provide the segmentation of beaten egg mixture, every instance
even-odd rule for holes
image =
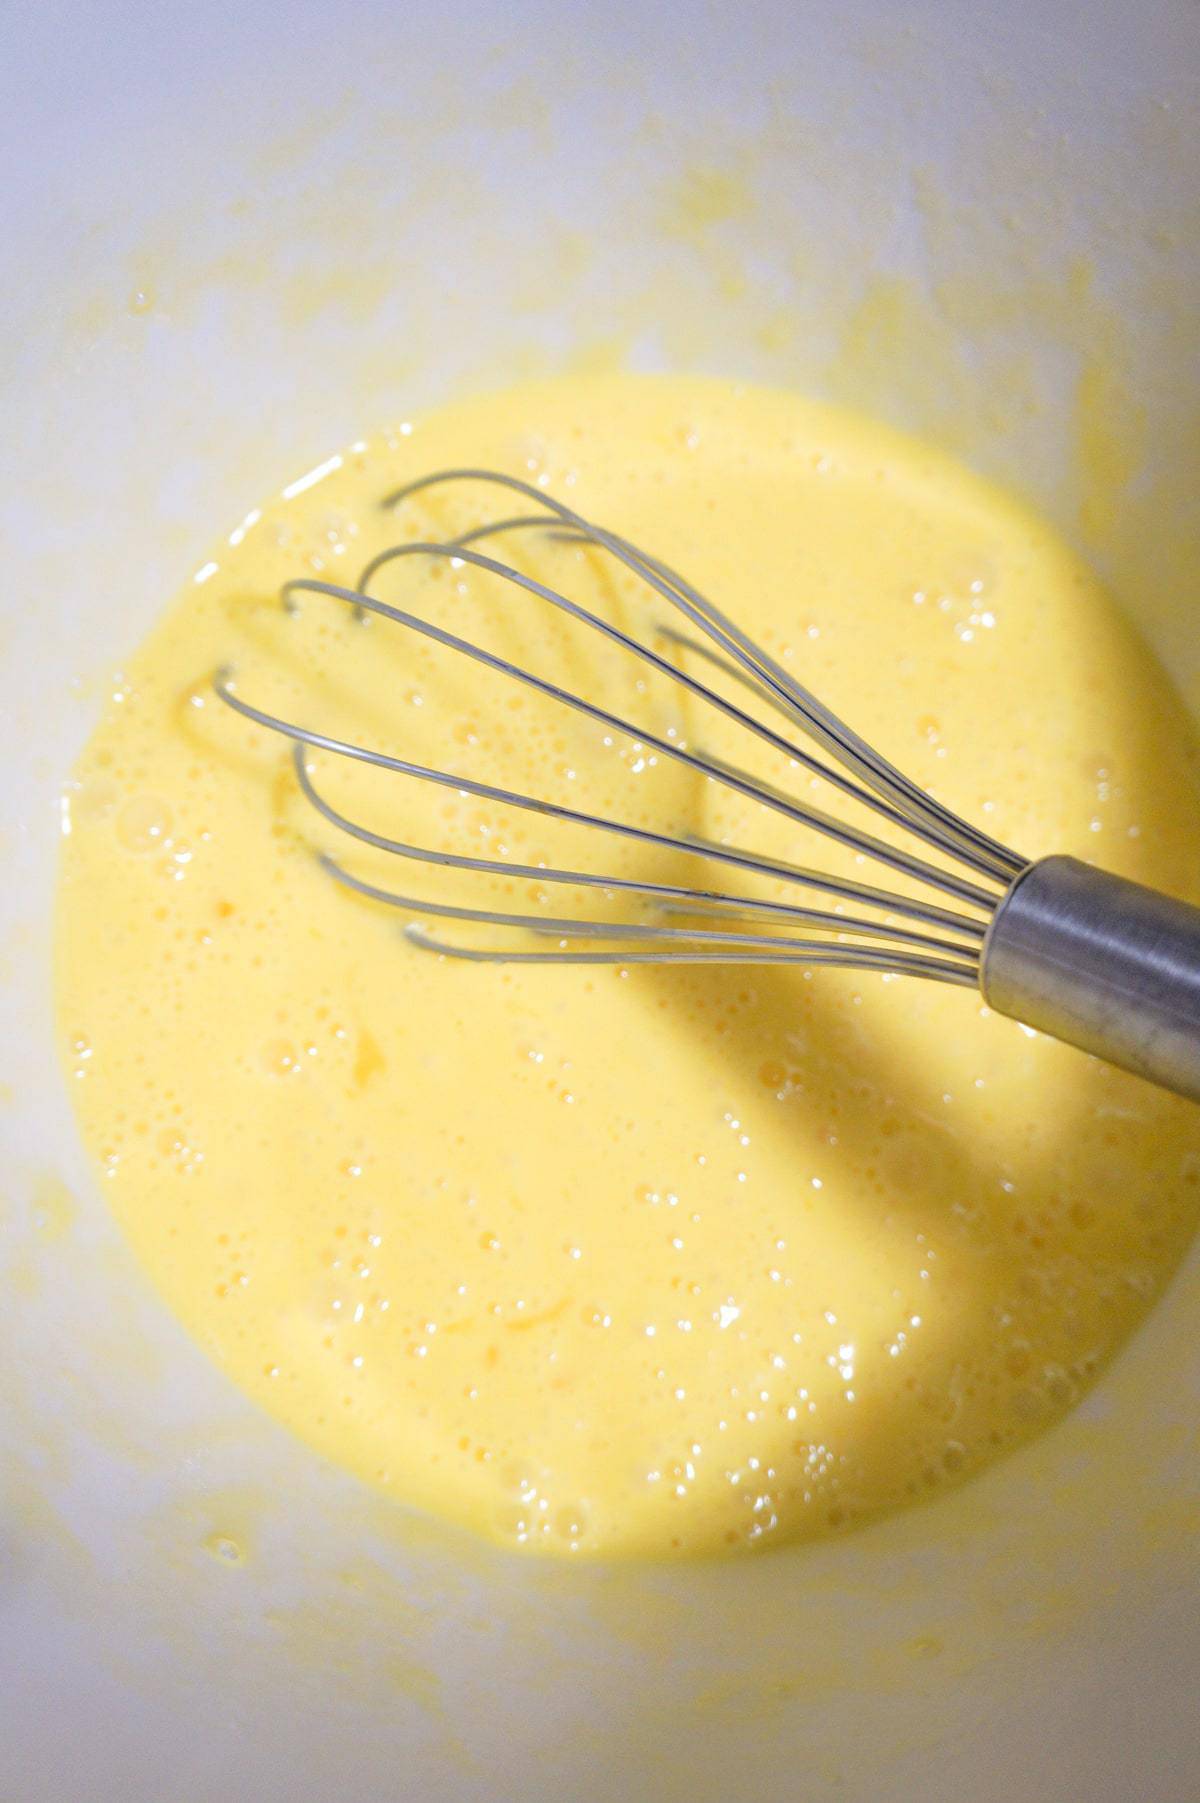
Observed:
[[[282,609],[279,586],[297,575],[351,586],[375,551],[524,509],[476,484],[428,491],[389,510],[388,491],[439,466],[488,465],[529,480],[678,568],[920,784],[1027,856],[1069,851],[1153,885],[1196,896],[1200,839],[1195,743],[1165,679],[1089,572],[1034,515],[939,454],[870,422],[784,394],[679,378],[567,379],[456,405],[334,458],[246,517],[127,664],[68,790],[58,922],[57,1017],[79,1118],[111,1206],[169,1305],[237,1383],[316,1448],[402,1500],[508,1544],[554,1554],[692,1556],[829,1533],[956,1483],[1066,1411],[1153,1302],[1196,1221],[1200,1144],[1193,1107],[988,1013],[974,992],[874,974],[782,968],[564,968],[453,963],[405,939],[414,911],[349,895],[313,853],[400,894],[561,912],[607,905],[522,878],[439,876],[338,835],[301,798],[286,742],[224,708],[210,681],[228,663],[244,698],[312,728],[586,808],[882,879],[759,806],[382,621],[311,593]],[[372,592],[556,675],[663,736],[748,761],[688,697],[482,571],[407,557],[381,571]],[[462,853],[693,883],[714,878],[694,858],[569,830],[490,801],[310,754],[313,781],[336,806],[380,832]],[[483,547],[638,630],[655,610],[646,590],[590,549],[529,533]],[[834,812],[841,804],[815,778],[764,753],[756,771]]]

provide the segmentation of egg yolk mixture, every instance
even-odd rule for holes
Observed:
[[[888,875],[679,763],[387,622],[310,591],[281,606],[280,585],[299,576],[353,587],[373,554],[404,540],[441,539],[529,507],[479,483],[450,484],[385,507],[389,491],[439,467],[489,466],[529,480],[678,569],[920,785],[1027,857],[1062,850],[1194,899],[1200,842],[1195,743],[1165,678],[1088,571],[1036,516],[939,454],[870,422],[779,393],[680,378],[570,379],[464,402],[349,450],[246,517],[126,666],[68,791],[57,934],[58,1025],[80,1121],[111,1206],[169,1305],[238,1384],[316,1448],[402,1500],[509,1544],[554,1554],[695,1556],[839,1530],[957,1482],[1066,1411],[1149,1307],[1183,1250],[1197,1215],[1200,1137],[1193,1107],[987,1012],[976,993],[906,978],[794,967],[560,967],[456,962],[417,947],[404,932],[422,898],[562,915],[637,905],[532,879],[430,869],[347,838],[304,800],[286,741],[236,715],[213,694],[212,673],[228,664],[246,701],[327,735],[674,834],[688,833],[885,883]],[[528,665],[661,736],[730,759],[832,813],[848,805],[799,765],[745,740],[681,689],[484,569],[410,555],[380,568],[371,593]],[[572,828],[470,792],[428,785],[310,750],[309,772],[325,800],[379,834],[467,856],[709,886],[737,880],[673,849]],[[663,611],[647,588],[592,547],[517,528],[478,546],[651,640]],[[319,851],[413,907],[352,895],[319,864]],[[447,941],[497,944],[497,933],[424,918]]]

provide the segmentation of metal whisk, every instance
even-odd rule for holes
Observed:
[[[415,945],[452,957],[479,961],[571,964],[718,963],[832,966],[925,978],[978,989],[992,1008],[1185,1095],[1200,1099],[1200,910],[1064,855],[1031,862],[954,814],[897,770],[677,572],[624,538],[588,520],[531,484],[496,471],[463,468],[434,472],[385,497],[389,508],[423,490],[450,483],[489,484],[515,493],[534,509],[496,519],[449,540],[399,543],[371,558],[354,589],[306,577],[283,585],[284,607],[311,593],[403,628],[556,702],[904,878],[922,893],[898,892],[702,837],[668,833],[396,757],[271,714],[241,698],[229,666],[213,679],[217,695],[244,717],[291,740],[299,790],[330,826],[375,850],[445,869],[631,897],[652,909],[654,918],[630,922],[434,902],[370,884],[324,853],[321,862],[338,883],[410,916],[406,934]],[[379,571],[402,558],[447,560],[499,576],[640,660],[644,665],[905,836],[912,848],[892,843],[674,737],[661,735],[370,592]],[[435,850],[381,835],[337,810],[316,787],[306,754],[308,748],[697,861],[697,865],[777,880],[809,898],[789,901],[750,897],[701,882],[691,886]],[[649,644],[479,547],[488,539],[537,531],[599,549],[621,565],[678,618],[647,616]],[[445,941],[410,921],[413,915],[450,920],[483,936],[463,945]],[[712,687],[696,668],[731,678],[738,701]]]

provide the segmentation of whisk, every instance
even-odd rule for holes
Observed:
[[[320,858],[332,878],[369,899],[401,909],[412,944],[454,958],[491,962],[574,964],[787,964],[837,967],[922,978],[978,990],[990,1008],[1194,1099],[1200,1099],[1200,909],[1062,854],[1030,861],[955,814],[902,774],[685,579],[657,558],[519,478],[483,468],[434,471],[385,497],[386,508],[441,484],[485,484],[521,497],[522,508],[448,539],[399,543],[373,556],[353,589],[309,577],[285,583],[281,601],[294,610],[301,595],[318,595],[405,629],[634,741],[907,881],[896,891],[704,837],[666,832],[383,753],[271,714],[242,697],[228,665],[213,678],[217,695],[240,715],[292,741],[298,789],[327,824],[349,839],[402,859],[470,875],[526,877],[584,898],[595,892],[633,898],[654,916],[629,922],[590,917],[585,908],[556,915],[432,901],[371,884],[325,853]],[[904,839],[895,844],[674,736],[663,736],[468,639],[371,594],[378,572],[404,558],[443,560],[489,572],[594,632],[826,785],[840,800],[862,805]],[[311,749],[689,859],[702,869],[775,879],[798,899],[755,898],[700,881],[687,885],[455,853],[384,836],[338,810],[316,786],[307,753]],[[596,548],[632,574],[657,603],[646,616],[650,644],[481,547],[498,537],[549,531],[556,538]],[[474,935],[466,944],[445,940],[411,918],[449,920]],[[707,673],[719,672],[738,698],[712,686]]]

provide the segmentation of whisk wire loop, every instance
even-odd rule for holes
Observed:
[[[322,865],[335,880],[366,898],[412,915],[501,931],[501,943],[448,943],[410,920],[407,934],[416,945],[474,961],[589,963],[777,963],[844,967],[974,986],[990,917],[1026,861],[925,794],[845,724],[700,592],[666,564],[522,480],[494,471],[465,468],[434,472],[385,497],[387,509],[444,483],[492,484],[533,501],[539,510],[483,522],[444,540],[420,538],[390,546],[371,557],[354,588],[307,577],[285,583],[280,598],[291,611],[308,595],[337,601],[362,618],[374,616],[521,685],[719,786],[900,875],[938,899],[883,888],[686,832],[659,830],[374,749],[281,717],[243,698],[228,666],[213,679],[219,697],[244,717],[291,740],[298,791],[326,824],[355,842],[411,862],[467,873],[634,898],[656,918],[631,921],[437,902],[373,884],[324,853]],[[656,732],[490,649],[370,592],[380,571],[407,558],[436,558],[479,569],[586,628],[857,806],[919,843],[919,852],[884,839],[676,735]],[[336,808],[318,788],[308,758],[314,750],[553,820],[835,898],[832,908],[740,894],[712,885],[666,882],[438,850],[379,833]],[[648,627],[668,654],[507,561],[479,548],[484,541],[536,531],[606,554],[688,621],[695,634],[653,615]],[[819,755],[686,667],[703,664],[812,741]],[[514,929],[554,943],[532,949],[510,939]],[[931,851],[959,869],[930,860]]]

